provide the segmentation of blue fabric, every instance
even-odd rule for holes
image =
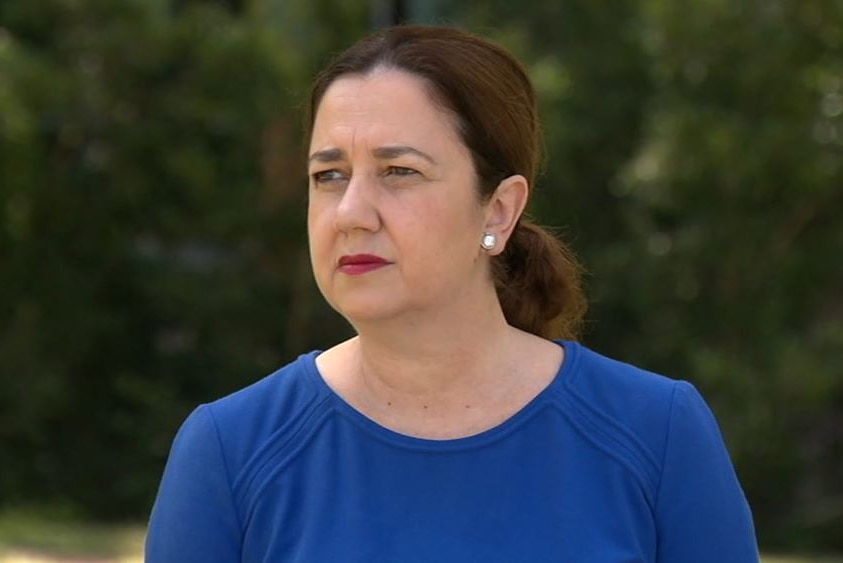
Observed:
[[[327,386],[315,367],[316,352],[305,355],[272,375],[236,393],[194,411],[176,436],[152,514],[145,553],[148,563],[269,562],[512,563],[568,562],[755,563],[758,557],[751,516],[716,423],[708,407],[690,383],[674,381],[604,357],[576,343],[565,341],[566,361],[552,384],[516,415],[498,427],[468,438],[440,441],[411,438],[383,428],[349,406]]]

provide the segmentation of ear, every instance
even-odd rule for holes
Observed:
[[[495,255],[502,253],[526,206],[529,194],[529,183],[523,175],[513,175],[501,181],[486,205],[485,232],[495,234],[499,242],[494,249],[490,250],[488,254]]]

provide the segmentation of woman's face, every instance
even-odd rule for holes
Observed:
[[[331,305],[354,324],[428,312],[443,311],[469,294],[491,284],[487,260],[482,259],[481,239],[484,231],[484,207],[477,196],[476,177],[469,150],[461,141],[451,116],[432,103],[422,78],[397,70],[376,69],[371,74],[340,77],[327,90],[316,113],[309,153],[310,178],[308,224],[311,259],[318,286]]]

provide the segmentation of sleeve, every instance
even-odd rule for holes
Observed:
[[[189,563],[196,562],[239,563],[241,559],[241,528],[232,496],[225,461],[212,415],[208,406],[200,406],[185,420],[174,441],[150,518],[145,547],[145,563]]]
[[[675,385],[656,507],[656,522],[658,534],[658,563],[712,563],[717,562],[744,563],[758,563],[759,557],[751,513],[714,416],[695,388],[687,382],[680,382]]]

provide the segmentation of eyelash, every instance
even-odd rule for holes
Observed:
[[[340,171],[335,169],[331,169],[313,173],[311,176],[315,184],[319,184],[337,181],[346,180],[346,176]],[[389,166],[386,170],[386,174],[384,175],[391,174],[400,177],[407,177],[419,174],[417,170],[408,167],[398,166]]]
[[[331,170],[327,170],[316,172],[311,175],[313,182],[318,184],[323,183],[344,179],[344,175],[338,170],[333,169]]]
[[[399,166],[391,166],[387,169],[389,171],[397,176],[411,176],[419,173],[416,170],[411,168]]]

